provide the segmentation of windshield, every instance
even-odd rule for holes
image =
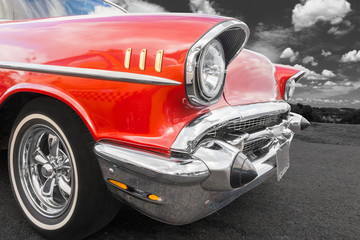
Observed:
[[[55,17],[63,16],[84,15],[120,15],[126,13],[118,7],[105,1],[101,0],[13,0],[14,6],[14,16],[15,20],[28,19],[40,18]]]

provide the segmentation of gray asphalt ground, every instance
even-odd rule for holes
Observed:
[[[294,140],[291,151],[291,167],[281,182],[277,182],[275,176],[251,191],[245,194],[223,209],[204,219],[189,225],[178,227],[170,226],[151,219],[127,207],[123,208],[112,223],[102,230],[89,238],[93,240],[98,239],[281,239],[360,239],[360,126],[351,126],[338,132],[333,130],[336,125],[322,125],[318,124],[308,128],[309,134],[303,133]],[[42,239],[27,223],[16,206],[9,184],[6,159],[6,154],[1,154],[0,162],[0,239]],[[328,142],[324,136],[331,137]],[[342,141],[337,140],[340,136]]]

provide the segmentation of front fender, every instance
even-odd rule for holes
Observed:
[[[1,96],[0,101],[0,106],[8,100],[11,97],[19,93],[35,93],[51,97],[57,99],[67,105],[71,108],[80,116],[94,138],[96,141],[97,131],[91,119],[86,111],[83,106],[78,103],[73,97],[66,92],[52,87],[39,84],[29,83],[22,83],[14,86],[10,88]]]

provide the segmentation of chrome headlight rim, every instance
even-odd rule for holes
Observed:
[[[198,81],[197,82],[199,92],[203,99],[210,102],[215,99],[219,98],[219,95],[221,95],[224,88],[225,82],[226,72],[225,53],[221,42],[217,39],[213,39],[205,48],[200,55],[198,63],[197,76]],[[219,76],[217,80],[217,83],[214,90],[210,93],[206,87],[206,79],[204,79],[205,63],[206,59],[205,59],[209,52],[211,47],[214,47],[213,44],[220,48],[216,49],[220,55],[222,63],[221,63]]]
[[[222,97],[225,85],[226,73],[226,69],[229,64],[241,51],[244,47],[249,37],[250,31],[248,27],[245,23],[238,20],[233,19],[221,22],[212,28],[207,32],[196,42],[190,48],[187,54],[185,65],[185,90],[187,99],[193,107],[202,107],[211,105],[217,103]],[[218,96],[213,99],[204,97],[199,88],[199,82],[198,67],[200,58],[203,51],[210,42],[216,38],[223,46],[225,52],[226,62],[224,77],[224,82],[219,92]],[[242,31],[243,38],[237,36],[236,42],[230,52],[228,48],[225,51],[224,44],[230,43],[221,37],[228,36],[228,33],[233,32],[231,33]]]

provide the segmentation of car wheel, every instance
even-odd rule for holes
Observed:
[[[102,177],[93,149],[94,141],[86,126],[76,113],[59,101],[46,98],[40,98],[32,101],[23,108],[14,124],[9,144],[9,165],[10,179],[15,197],[24,215],[36,229],[46,237],[62,239],[77,239],[85,237],[97,231],[111,221],[118,211],[119,204],[107,189]]]

